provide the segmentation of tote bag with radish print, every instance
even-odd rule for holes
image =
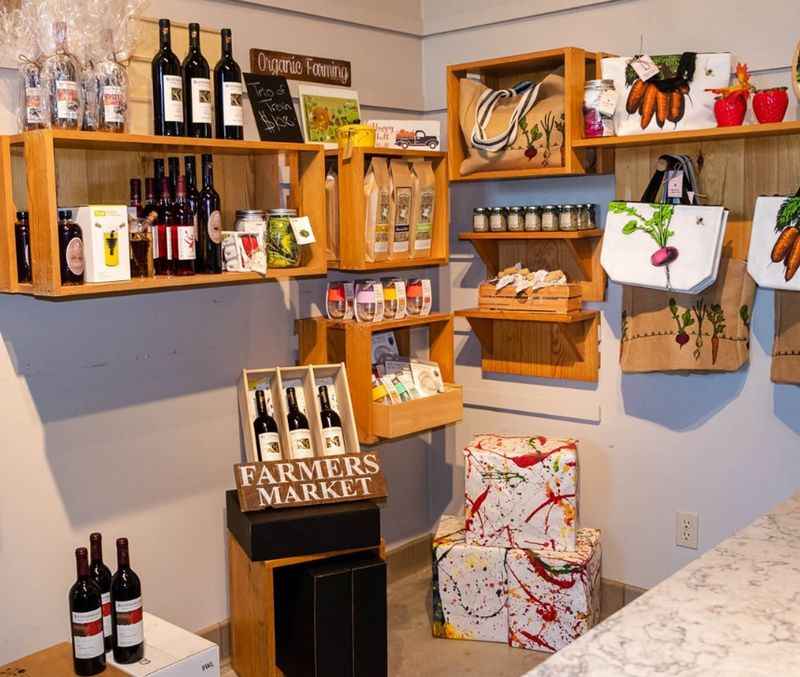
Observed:
[[[779,290],[800,291],[800,191],[794,197],[760,197],[756,200],[748,259],[748,271],[759,286]]]
[[[620,136],[717,127],[714,112],[715,94],[705,90],[728,87],[732,68],[732,57],[730,53],[687,53],[671,55],[604,58],[602,62],[602,78],[613,80],[617,96],[617,106],[615,114],[616,133]]]

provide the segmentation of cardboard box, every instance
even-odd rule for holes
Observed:
[[[523,437],[519,436],[479,435],[465,449],[466,542],[472,545],[541,550],[574,551],[576,547],[576,532],[578,521],[578,470],[577,441],[570,439],[551,439],[541,436]]]
[[[71,208],[74,221],[81,227],[83,236],[85,265],[84,279],[87,283],[131,280],[130,265],[130,253],[127,205],[90,205]]]
[[[144,616],[145,650],[143,660],[136,663],[123,665],[115,662],[112,653],[107,654],[107,663],[134,677],[220,677],[219,647],[215,644],[153,615],[145,611]]]

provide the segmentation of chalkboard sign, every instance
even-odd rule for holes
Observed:
[[[304,142],[302,131],[294,107],[287,80],[282,77],[244,73],[244,80],[247,87],[249,99],[258,128],[260,139],[264,141],[289,142]]]

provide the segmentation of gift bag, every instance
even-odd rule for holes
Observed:
[[[493,90],[471,79],[460,79],[459,117],[461,130],[469,152],[459,168],[462,176],[481,170],[496,170],[538,168],[552,166],[563,166],[564,122],[564,77],[552,74],[537,84],[523,82],[510,89]]]
[[[601,253],[601,264],[611,280],[624,284],[683,293],[699,293],[715,282],[719,266],[728,212],[722,206],[699,206],[695,204],[697,189],[693,166],[687,157],[666,155],[659,158],[657,169],[640,202],[612,202],[609,206]],[[654,202],[662,188],[665,194],[662,202]]]
[[[748,271],[759,286],[781,290],[800,291],[800,276],[797,271],[800,267],[800,191],[794,197],[760,197],[756,200],[748,259]]]
[[[617,97],[617,106],[615,116],[616,134],[621,136],[649,133],[717,127],[714,112],[715,95],[706,89],[728,87],[732,68],[732,57],[730,53],[686,53],[672,55],[604,58],[601,65],[602,79],[613,79]]]
[[[621,333],[621,353],[620,360],[623,372],[719,371],[736,371],[748,361],[751,313],[755,294],[755,283],[748,274],[744,261],[723,257],[716,283],[699,295],[678,294],[644,289],[631,286],[624,287]]]
[[[775,335],[772,354],[771,379],[775,383],[800,385],[800,294],[788,291],[776,291],[775,296]]]

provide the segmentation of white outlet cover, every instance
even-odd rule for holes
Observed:
[[[697,549],[698,545],[699,517],[697,513],[687,512],[677,512],[676,517],[675,540],[676,546]]]

